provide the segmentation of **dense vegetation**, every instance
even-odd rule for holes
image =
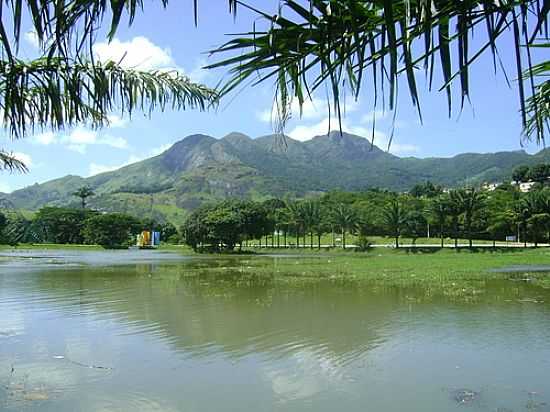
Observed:
[[[330,246],[334,246],[336,233],[343,248],[347,246],[346,236],[354,233],[358,249],[366,249],[370,247],[369,236],[384,236],[394,238],[395,247],[400,247],[400,238],[407,237],[415,244],[417,239],[425,236],[440,237],[441,247],[446,237],[454,238],[456,246],[459,238],[467,239],[471,248],[474,240],[504,241],[509,236],[515,236],[516,241],[537,243],[550,241],[550,188],[539,185],[526,195],[510,184],[503,184],[492,192],[475,188],[465,188],[444,192],[442,188],[428,182],[416,186],[408,193],[401,194],[389,191],[373,190],[362,192],[332,192],[315,199],[292,201],[271,200],[264,202],[229,200],[216,204],[200,207],[191,214],[183,226],[181,231],[186,243],[195,249],[232,250],[237,246],[241,247],[253,239],[266,246],[289,246],[292,236],[292,245],[321,248],[323,237],[331,233]]]
[[[533,155],[521,151],[487,154],[464,154],[451,158],[401,158],[374,147],[367,139],[344,133],[342,137],[337,133],[317,137],[307,142],[299,142],[288,139],[284,148],[277,146],[277,136],[267,136],[254,139],[238,133],[233,133],[221,139],[200,135],[189,136],[159,156],[110,172],[87,178],[70,176],[26,188],[0,197],[15,208],[35,211],[46,206],[82,208],[82,198],[73,196],[81,187],[91,188],[96,195],[92,198],[84,198],[87,206],[106,211],[127,213],[180,225],[188,212],[203,204],[231,198],[262,200],[272,197],[304,197],[313,193],[333,190],[362,191],[376,187],[396,191],[410,190],[416,183],[428,180],[448,188],[479,185],[485,182],[503,182],[511,179],[514,169],[522,164],[528,167],[550,161],[550,149]]]
[[[175,227],[169,223],[160,224],[149,219],[141,220],[133,216],[120,213],[105,213],[84,209],[48,207],[39,210],[30,220],[18,213],[0,213],[0,244],[36,243],[69,244],[85,244],[98,245],[108,248],[127,247],[135,242],[134,236],[144,230],[153,230],[160,231],[162,239],[177,241],[177,232]]]
[[[127,213],[109,213],[86,209],[87,200],[95,195],[89,187],[83,186],[74,190],[73,195],[81,199],[79,207],[44,207],[29,218],[13,211],[0,214],[0,243],[12,243],[97,244],[106,247],[123,247],[133,243],[133,236],[143,230],[160,230],[163,241],[178,242],[182,239],[195,250],[231,250],[248,246],[251,242],[261,246],[296,247],[348,246],[352,243],[356,248],[365,250],[370,247],[372,238],[381,236],[392,239],[397,249],[404,237],[415,246],[418,238],[439,238],[442,248],[446,239],[452,238],[456,247],[460,239],[467,239],[471,248],[474,240],[503,241],[512,236],[519,242],[536,244],[550,241],[550,189],[547,185],[549,166],[543,163],[527,167],[519,167],[513,172],[517,181],[532,180],[534,185],[529,193],[522,193],[513,184],[502,184],[492,191],[473,187],[447,190],[430,182],[415,185],[407,194],[378,189],[357,192],[329,192],[322,195],[293,200],[272,198],[264,201],[244,200],[236,198],[198,205],[188,217],[180,220],[180,232],[171,222],[141,217],[137,218]]]

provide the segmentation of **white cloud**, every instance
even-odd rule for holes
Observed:
[[[93,163],[91,163],[89,167],[89,176],[92,176],[111,171],[115,170],[120,167],[118,165],[112,166],[105,165]]]
[[[419,153],[421,151],[420,147],[415,145],[409,144],[401,144],[396,142],[392,142],[390,149],[390,152],[394,154],[405,155],[411,155]]]
[[[176,65],[171,55],[170,49],[159,47],[143,36],[139,36],[127,41],[121,41],[116,38],[109,42],[100,42],[95,44],[93,48],[94,53],[98,60],[105,62],[110,61],[119,62],[124,68],[132,68],[145,70],[156,69],[176,68]]]
[[[126,139],[109,135],[101,135],[96,131],[77,126],[70,134],[64,136],[60,139],[62,143],[66,145],[68,149],[84,154],[90,145],[102,145],[112,147],[118,149],[127,149],[129,146]]]
[[[112,165],[108,165],[93,163],[90,164],[89,169],[89,176],[93,176],[102,173],[116,170],[134,163],[136,163],[146,159],[147,158],[157,156],[161,154],[170,148],[173,144],[164,144],[160,146],[155,148],[154,148],[149,151],[147,155],[141,156],[134,155],[130,156],[128,160],[120,164]]]
[[[50,131],[42,133],[41,133],[37,135],[33,136],[32,141],[38,144],[45,145],[49,145],[57,142],[57,135]]]
[[[80,145],[84,145],[95,144],[97,140],[97,134],[95,131],[83,128],[84,127],[78,127],[72,131],[69,135],[65,136],[64,141],[69,144]]]
[[[36,32],[34,31],[29,31],[24,34],[24,40],[33,47],[37,49],[40,47],[40,44],[38,36]]]
[[[109,135],[105,135],[97,140],[97,144],[104,145],[119,149],[127,149],[129,146],[127,140],[123,138]]]
[[[387,118],[389,113],[388,111],[378,110],[374,110],[362,116],[360,122],[363,123],[368,124],[372,123],[374,118],[377,122],[379,121]]]
[[[319,122],[311,125],[298,125],[287,134],[293,139],[304,142],[310,140],[316,136],[325,135],[329,132],[329,118],[327,117]],[[371,140],[373,136],[372,128],[367,126],[350,124],[346,119],[342,119],[342,131],[362,137]],[[406,155],[414,154],[420,152],[420,148],[412,144],[400,143],[394,139],[389,148],[389,152],[395,154]],[[384,133],[375,129],[374,134],[374,144],[384,150],[388,150],[389,137]],[[339,127],[338,118],[330,118],[330,131],[338,131]]]
[[[329,131],[329,124],[330,126],[330,131],[339,130],[339,124],[338,119],[326,117],[319,122],[311,125],[301,125],[297,126],[288,133],[289,136],[294,139],[302,142],[310,140],[315,136],[326,135]],[[342,119],[342,123],[341,127],[344,132],[355,134],[364,137],[372,135],[372,131],[362,126],[355,126],[349,125],[345,119]]]
[[[119,116],[115,115],[111,115],[107,116],[109,123],[109,127],[112,128],[124,128],[128,124],[128,120],[127,118],[123,118]]]
[[[12,155],[13,157],[22,162],[28,167],[31,167],[33,163],[32,158],[31,156],[25,153],[19,152],[14,152]]]
[[[188,76],[193,82],[200,83],[204,83],[209,76],[211,72],[206,69],[202,68],[208,64],[205,58],[201,58],[196,61],[195,67],[189,72]]]
[[[11,193],[12,191],[11,186],[4,182],[0,182],[0,193]]]
[[[113,171],[137,162],[144,160],[144,158],[133,155],[129,157],[129,159],[121,164],[113,165],[106,165],[94,163],[91,163],[89,167],[89,172],[88,176],[92,176],[103,173]]]
[[[300,111],[300,106],[297,99],[293,99],[291,106],[291,112],[294,119],[307,120],[320,119],[329,115],[329,110],[328,101],[325,99],[314,98],[305,100]],[[271,109],[267,109],[257,113],[257,118],[261,121],[267,123],[273,122],[271,121],[277,118],[277,106],[273,105]],[[358,108],[358,104],[353,98],[347,98],[344,105],[342,105],[342,110],[346,113],[350,113],[356,111]],[[332,112],[332,107],[329,108]]]
[[[173,145],[171,144],[164,144],[160,146],[151,150],[150,153],[151,156],[157,156],[161,154],[167,150]]]

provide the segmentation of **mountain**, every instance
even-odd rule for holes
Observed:
[[[90,200],[90,206],[103,210],[117,210],[179,222],[188,211],[207,201],[231,197],[263,198],[290,195],[299,196],[336,189],[345,190],[362,190],[373,187],[403,191],[420,182],[428,180],[449,187],[509,179],[513,169],[519,165],[550,161],[550,150],[544,150],[534,155],[519,151],[482,154],[468,153],[449,158],[431,158],[399,157],[379,149],[364,138],[346,133],[333,132],[302,143],[279,135],[270,135],[253,139],[241,133],[232,133],[220,139],[200,134],[188,136],[158,156],[108,172],[87,178],[68,176],[41,184],[36,184],[8,195],[0,193],[0,204],[28,210],[35,210],[46,205],[75,205],[79,202],[71,193],[83,185],[91,186],[97,195]]]

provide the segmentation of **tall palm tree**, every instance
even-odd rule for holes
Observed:
[[[351,231],[353,231],[357,224],[357,215],[354,209],[349,205],[344,203],[340,203],[332,207],[331,213],[331,219],[336,226],[340,228],[342,236],[342,248],[345,249],[346,247],[346,234]]]
[[[296,245],[299,249],[300,245],[300,236],[304,227],[304,222],[303,211],[301,207],[299,202],[288,202],[287,206],[289,222],[290,226],[294,227],[296,236]],[[305,248],[305,242],[304,245]]]
[[[440,239],[440,245],[442,249],[444,246],[444,231],[446,222],[449,215],[449,195],[442,194],[434,198],[430,201],[429,208],[429,212],[438,227]]]
[[[400,236],[405,224],[405,212],[404,208],[402,204],[397,197],[389,202],[384,208],[382,212],[382,220],[389,234],[394,237],[395,241],[395,246],[397,250],[399,247],[399,240]]]
[[[278,11],[251,7],[266,24],[257,24],[245,35],[237,35],[213,52],[230,55],[209,67],[228,66],[231,76],[221,92],[226,94],[244,84],[275,80],[277,87],[276,105],[280,110],[279,118],[283,124],[289,117],[290,100],[296,98],[300,105],[317,89],[331,91],[336,114],[340,119],[343,90],[349,88],[356,98],[368,84],[376,106],[381,100],[392,109],[396,107],[399,75],[405,76],[412,102],[421,114],[416,74],[423,66],[431,89],[434,72],[441,69],[442,83],[436,87],[446,92],[449,115],[453,106],[452,83],[458,81],[460,108],[470,96],[470,67],[488,52],[492,56],[495,72],[499,66],[504,70],[513,69],[516,73],[518,94],[521,108],[522,120],[527,136],[541,140],[549,129],[550,110],[547,103],[550,96],[550,63],[543,53],[537,55],[533,49],[537,47],[548,47],[550,42],[548,26],[550,7],[548,1],[532,0],[502,1],[447,1],[427,0],[421,1],[399,0],[385,1],[363,0],[331,0],[322,1],[282,0]],[[500,47],[514,52],[514,63],[509,67],[501,62],[498,51]],[[378,99],[380,92],[387,95],[386,99]],[[477,44],[470,42],[475,32]]]
[[[309,232],[310,238],[310,248],[313,249],[313,235],[316,230],[319,233],[318,229],[322,221],[320,203],[318,200],[307,200],[300,203],[301,215],[303,219],[304,225],[304,230]]]
[[[550,214],[550,194],[548,190],[538,190],[527,193],[525,197],[519,201],[516,207],[516,214],[521,220],[524,230],[528,231],[535,242],[536,246],[541,236],[541,232],[548,231],[549,226],[546,219]]]
[[[78,197],[81,199],[81,205],[82,209],[85,209],[87,205],[87,199],[95,195],[95,192],[88,186],[79,187],[76,191],[72,193],[73,196]]]
[[[518,242],[522,240],[525,248],[527,245],[527,221],[530,215],[529,208],[524,199],[521,199],[515,203],[513,210],[513,214],[514,220],[518,227]]]
[[[473,188],[464,188],[452,192],[451,197],[456,204],[457,204],[463,215],[464,228],[469,244],[469,248],[472,248],[473,244],[472,227],[474,214],[483,207],[485,199],[485,194],[476,188],[472,187]]]
[[[460,217],[463,212],[463,206],[460,200],[460,197],[457,190],[450,190],[449,195],[448,214],[450,218],[451,222],[452,229],[454,241],[454,248],[457,249],[458,247],[458,243],[460,224]]]

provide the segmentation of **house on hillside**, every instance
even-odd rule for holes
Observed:
[[[501,184],[500,182],[498,183],[492,182],[494,183],[484,182],[481,187],[483,190],[491,192],[497,189]]]
[[[517,181],[516,184],[517,185],[518,185],[520,191],[524,193],[529,192],[536,183],[537,182],[530,181],[528,182],[519,182],[519,186]]]

